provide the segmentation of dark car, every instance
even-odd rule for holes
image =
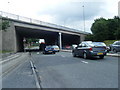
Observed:
[[[43,52],[43,54],[50,54],[48,53],[52,54],[55,54],[55,52],[52,46],[46,46]]]
[[[74,57],[79,56],[80,56],[86,59],[86,58],[90,58],[94,56],[98,56],[102,59],[103,59],[107,52],[106,47],[106,45],[102,42],[95,42],[89,41],[85,41],[83,42],[76,47],[76,48],[72,50],[72,53]]]
[[[110,50],[114,52],[115,53],[120,52],[120,41],[115,41],[114,43],[110,45]]]

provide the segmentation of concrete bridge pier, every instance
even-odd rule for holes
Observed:
[[[1,38],[0,38],[2,41],[2,45],[1,43],[2,47],[2,51],[10,51],[17,52],[17,42],[16,44],[17,40],[16,41],[17,37],[16,39],[16,33],[15,28],[13,22],[10,22],[10,27],[7,28],[9,29],[4,30],[6,31],[2,30],[0,31],[1,35],[0,33],[1,36],[0,37],[3,37]]]
[[[60,50],[62,49],[62,34],[63,33],[59,32],[59,36],[57,37],[60,39],[58,39]]]
[[[87,35],[81,34],[80,37],[80,42],[84,41],[85,40],[85,36]]]

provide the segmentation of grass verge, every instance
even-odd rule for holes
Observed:
[[[112,44],[116,41],[120,41],[118,40],[107,40],[103,42],[108,46],[111,44]]]
[[[0,53],[12,53],[14,51],[0,51]]]

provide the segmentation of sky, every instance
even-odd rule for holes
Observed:
[[[84,26],[86,32],[91,32],[91,27],[93,22],[94,24],[94,20],[101,17],[108,19],[109,18],[113,18],[113,17],[118,15],[118,4],[119,0],[0,0],[0,11],[8,12],[14,14],[18,15],[35,19],[59,25],[64,26],[71,28],[77,29],[83,31],[84,31]]]

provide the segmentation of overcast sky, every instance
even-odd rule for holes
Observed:
[[[95,19],[98,18],[103,17],[107,19],[109,18],[113,18],[113,17],[118,15],[118,1],[120,0],[0,0],[0,11],[10,12],[11,13],[27,17],[36,19],[47,22],[52,23],[69,27],[80,30],[84,31],[84,27],[83,10],[83,4],[84,6],[85,24],[85,31],[90,32],[91,32],[90,28]]]

